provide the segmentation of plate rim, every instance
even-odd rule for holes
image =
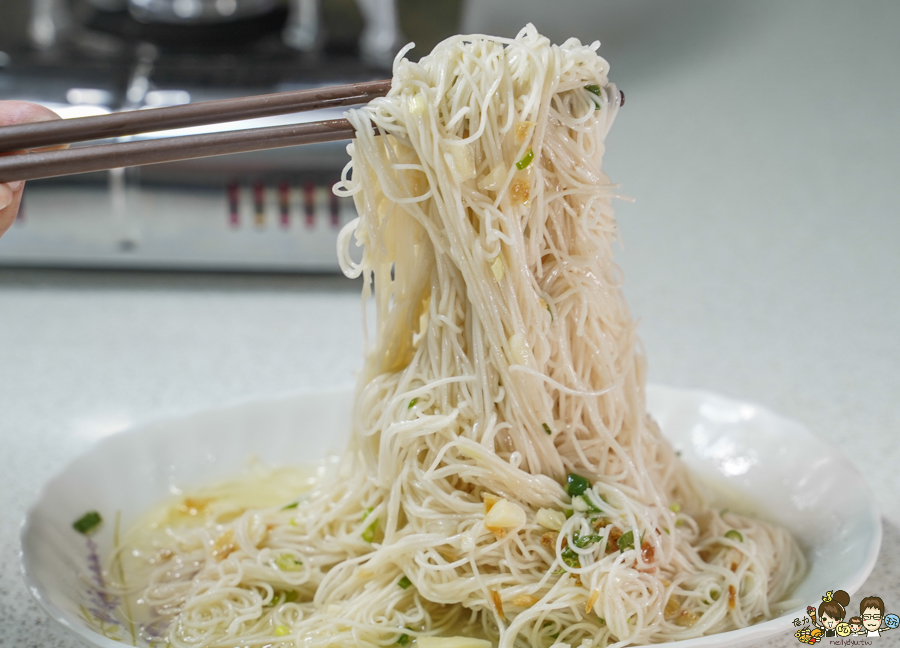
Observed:
[[[181,414],[153,419],[96,440],[57,470],[41,485],[27,509],[19,527],[18,567],[26,588],[44,612],[55,622],[89,645],[101,648],[116,648],[132,645],[105,637],[85,627],[71,623],[67,614],[43,595],[40,585],[28,568],[29,558],[26,554],[26,539],[34,523],[35,511],[44,500],[52,485],[63,477],[72,466],[110,442],[120,443],[123,438],[144,433],[148,429],[205,415],[268,405],[282,405],[301,398],[310,398],[339,394],[352,394],[354,387],[346,385],[325,390],[308,390],[199,409]],[[814,434],[803,422],[782,415],[765,406],[752,401],[740,399],[706,389],[684,388],[648,382],[645,393],[645,405],[649,404],[651,393],[674,395],[681,398],[691,398],[692,402],[704,399],[713,399],[733,405],[748,405],[769,416],[793,423],[796,428],[842,460],[844,467],[857,475],[864,488],[871,497],[867,498],[875,531],[869,541],[863,566],[844,587],[852,594],[858,591],[872,572],[879,556],[883,539],[883,524],[881,512],[867,480],[838,447]],[[715,646],[743,646],[790,629],[788,618],[806,609],[802,606],[784,612],[779,616],[755,625],[704,636],[664,643],[674,648],[683,647],[711,648]]]
[[[649,382],[646,387],[647,402],[650,392],[678,394],[699,399],[712,399],[734,405],[747,405],[768,416],[787,421],[795,425],[795,433],[802,433],[817,443],[832,454],[841,459],[845,468],[859,477],[860,481],[868,495],[867,501],[871,517],[874,522],[874,532],[869,542],[863,566],[844,587],[851,596],[859,590],[871,574],[877,562],[883,540],[883,522],[880,507],[874,498],[874,494],[866,478],[847,458],[841,450],[829,441],[818,436],[803,422],[780,414],[768,407],[751,400],[740,399],[706,389],[677,387]],[[725,632],[672,642],[665,644],[677,647],[684,646],[689,642],[691,647],[708,648],[720,645],[734,647],[743,646],[775,634],[776,627],[786,632],[793,627],[789,625],[788,619],[798,613],[804,613],[806,608],[802,606],[788,609],[778,616],[761,623]]]

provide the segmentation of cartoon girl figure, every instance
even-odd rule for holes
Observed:
[[[825,637],[830,638],[836,636],[836,628],[838,624],[842,622],[846,614],[846,607],[850,602],[850,597],[848,593],[842,590],[838,590],[833,592],[829,592],[823,597],[823,601],[818,608],[818,615],[821,621],[812,620],[815,624],[823,629]]]
[[[858,616],[853,616],[848,622],[850,630],[850,635],[855,635],[866,634],[862,630],[862,618]]]

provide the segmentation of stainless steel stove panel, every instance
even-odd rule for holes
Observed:
[[[336,246],[339,229],[357,216],[351,200],[334,196],[329,184],[235,180],[220,190],[191,188],[154,187],[128,188],[124,181],[107,192],[90,186],[61,185],[27,189],[20,217],[0,242],[0,265],[13,265],[125,268],[159,268],[227,270],[338,272]]]

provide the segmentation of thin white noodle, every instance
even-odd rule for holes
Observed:
[[[615,387],[614,385],[603,389],[594,391],[586,390],[580,390],[568,387],[544,374],[523,365],[510,365],[509,370],[513,371],[526,373],[535,377],[553,386],[554,388],[567,394],[580,396],[595,397],[601,396],[612,391]]]
[[[450,38],[416,64],[398,55],[391,92],[347,116],[358,133],[337,193],[353,197],[360,217],[341,231],[339,258],[347,275],[365,277],[364,297],[375,296],[375,329],[354,401],[352,441],[339,470],[291,509],[250,510],[218,530],[170,528],[171,554],[151,569],[140,599],[153,610],[156,632],[178,647],[269,646],[286,641],[309,648],[343,645],[387,646],[425,635],[480,634],[503,648],[564,644],[604,646],[679,640],[738,627],[769,617],[805,571],[804,557],[787,531],[763,522],[713,510],[645,409],[645,362],[611,254],[617,230],[610,204],[613,186],[602,171],[603,141],[618,108],[618,90],[607,80],[608,63],[574,38],[556,47],[529,25],[514,40],[471,35]],[[488,528],[487,504],[500,497],[512,516],[505,526]],[[585,476],[592,486],[579,498],[566,494],[567,473]],[[348,253],[351,235],[363,246],[363,260],[355,265]],[[546,529],[547,514],[564,520],[558,532]]]

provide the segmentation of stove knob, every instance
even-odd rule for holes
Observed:
[[[254,221],[257,227],[263,227],[265,224],[265,185],[262,181],[258,181],[253,185],[254,207]]]
[[[279,192],[279,205],[280,221],[282,228],[288,228],[290,224],[290,208],[291,186],[286,180],[280,182],[278,190]]]
[[[238,181],[232,181],[227,186],[228,208],[228,213],[229,225],[234,228],[239,227],[240,187]]]

